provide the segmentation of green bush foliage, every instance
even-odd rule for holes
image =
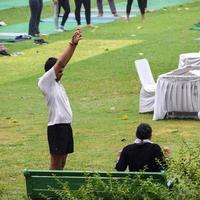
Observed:
[[[196,146],[191,146],[185,142],[179,152],[179,156],[175,159],[171,158],[168,162],[168,166],[169,166],[167,171],[168,179],[172,181],[172,187],[168,189],[165,185],[156,182],[151,178],[144,180],[139,176],[134,179],[130,180],[129,176],[123,181],[118,182],[111,177],[107,182],[101,180],[98,175],[94,178],[88,176],[87,184],[83,185],[75,192],[71,192],[67,185],[63,184],[63,192],[57,192],[58,196],[63,200],[173,200],[171,199],[178,200],[198,200],[200,196],[200,149]]]
[[[176,199],[185,199],[183,200],[189,199],[196,200],[200,199],[200,151],[198,143],[196,146],[184,142],[179,152],[179,156],[175,159],[171,159],[170,162],[170,166],[168,172],[169,176],[173,181],[174,179],[173,195],[179,197]]]

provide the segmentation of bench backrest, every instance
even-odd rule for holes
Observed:
[[[154,180],[165,185],[167,185],[166,174],[163,172],[105,172],[99,171],[101,172],[83,171],[67,171],[47,170],[26,170],[28,169],[24,170],[24,175],[26,179],[26,183],[27,193],[28,197],[32,199],[41,199],[42,196],[49,197],[56,199],[56,196],[55,191],[59,191],[63,190],[63,183],[67,185],[68,185],[69,189],[72,191],[78,190],[82,185],[87,183],[88,177],[96,179],[97,175],[102,181],[107,182],[112,178],[113,181],[113,179],[118,181],[119,182],[124,180],[128,178],[129,176],[130,180],[134,179],[136,176],[140,176],[140,178],[145,179],[150,178],[150,176]],[[99,191],[102,192],[103,194],[103,191]]]

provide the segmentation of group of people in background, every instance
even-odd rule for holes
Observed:
[[[62,32],[67,30],[64,27],[70,13],[70,4],[69,0],[52,0],[54,5],[54,22],[55,30]],[[39,29],[39,25],[43,6],[43,0],[29,0],[29,3],[31,15],[29,23],[29,32],[28,30],[29,35],[34,36],[36,37],[41,36]],[[81,7],[83,6],[85,11],[85,15],[86,23],[88,27],[92,27],[91,22],[91,0],[74,0],[75,6],[75,17],[78,27],[82,26],[81,25]],[[146,12],[147,6],[147,0],[137,0],[141,15],[141,19],[144,20],[145,10]],[[119,17],[119,15],[116,8],[114,0],[108,0],[111,12],[112,13],[114,17]],[[103,8],[103,0],[96,0],[98,12],[98,17],[102,17],[104,13]],[[131,8],[133,1],[134,0],[127,0],[126,11],[126,20],[129,21],[130,19]],[[61,8],[63,8],[64,12],[63,16],[62,17],[61,23],[59,26],[59,16]]]

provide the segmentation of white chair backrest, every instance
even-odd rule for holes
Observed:
[[[136,60],[135,63],[136,69],[139,76],[139,78],[143,87],[146,85],[152,84],[156,84],[155,83],[150,67],[147,59],[139,59],[141,60]]]

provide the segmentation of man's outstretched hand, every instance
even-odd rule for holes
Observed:
[[[73,34],[71,42],[73,45],[77,45],[80,40],[82,39],[81,30],[82,29],[78,29],[74,32],[74,36]]]

